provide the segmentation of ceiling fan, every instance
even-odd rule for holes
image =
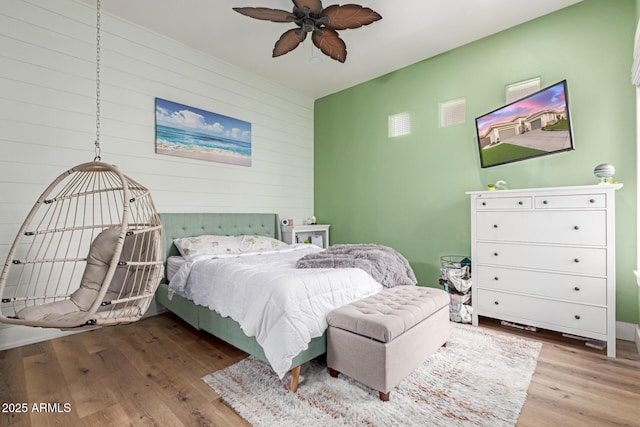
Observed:
[[[323,53],[335,60],[344,63],[347,55],[346,45],[336,30],[352,29],[367,25],[382,19],[381,15],[369,8],[354,4],[338,5],[333,5],[323,8],[321,0],[293,0],[294,7],[291,13],[284,10],[259,7],[239,7],[233,8],[236,12],[256,19],[287,23],[296,23],[297,27],[284,32],[273,48],[273,57],[281,56],[293,50],[306,39],[308,33],[312,33],[312,40],[314,44]]]

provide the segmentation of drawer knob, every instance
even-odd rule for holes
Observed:
[[[495,278],[494,276],[494,280],[497,281],[500,279],[496,276]]]
[[[545,200],[544,199],[543,204],[547,205],[545,204],[548,204],[548,202],[549,201]]]
[[[519,201],[518,204],[519,205],[523,205],[523,201]]]
[[[575,291],[580,291],[580,287],[576,286],[574,288]]]
[[[499,305],[499,301],[494,301],[495,306],[496,305]]]
[[[580,320],[581,316],[580,315],[576,315],[573,317],[577,320]]]
[[[486,202],[482,202],[482,206],[486,206]]]
[[[499,225],[495,224],[494,223],[493,228],[498,228],[498,226]]]
[[[574,230],[578,230],[581,228],[577,225],[575,225],[574,228]]]
[[[595,198],[594,200],[593,198],[589,200],[589,203],[595,203]]]
[[[498,256],[498,253],[496,252],[495,251],[493,255],[495,256]]]
[[[575,258],[574,261],[575,263],[579,263],[581,261],[577,258]]]

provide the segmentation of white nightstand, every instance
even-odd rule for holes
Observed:
[[[282,238],[285,243],[311,243],[326,249],[329,245],[329,225],[315,224],[317,225],[286,226],[282,226]]]

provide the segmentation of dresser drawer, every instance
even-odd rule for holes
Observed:
[[[477,240],[507,241],[540,243],[550,243],[601,246],[606,245],[606,214],[604,210],[586,211],[557,211],[532,210],[520,212],[516,211],[503,212],[483,211],[476,214]]]
[[[522,196],[520,197],[480,197],[476,199],[476,209],[479,210],[506,209],[532,209],[532,197],[528,196]]]
[[[606,258],[606,249],[602,248],[569,247],[561,246],[529,245],[486,242],[478,242],[476,246],[477,250],[474,261],[477,265],[484,264],[497,266],[518,267],[579,274],[601,276],[605,276],[607,271]]]
[[[535,196],[535,202],[534,204],[536,209],[552,209],[575,208],[606,208],[606,198],[605,194],[581,194],[579,195],[559,195],[547,196],[543,195]]]
[[[607,279],[603,277],[580,276],[536,271],[514,269],[480,265],[474,268],[473,276],[473,285],[478,288],[518,293],[564,300],[577,303],[585,303],[605,306],[607,302]]]
[[[539,325],[543,324],[547,327],[553,326],[563,328],[569,328],[581,331],[599,334],[607,334],[607,309],[603,307],[597,307],[547,299],[538,298],[530,296],[503,293],[482,289],[478,289],[477,303],[479,314],[498,318],[505,317],[518,319],[523,323],[530,321]]]

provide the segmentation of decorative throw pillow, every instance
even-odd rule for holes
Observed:
[[[288,246],[288,244],[277,239],[265,236],[253,235],[243,235],[239,236],[240,240],[241,252],[252,252],[270,250],[282,248]]]
[[[241,251],[241,247],[240,242],[237,236],[211,235],[202,235],[200,236],[188,237],[176,239],[172,241],[182,256],[204,255],[202,254],[212,255],[238,253]]]

